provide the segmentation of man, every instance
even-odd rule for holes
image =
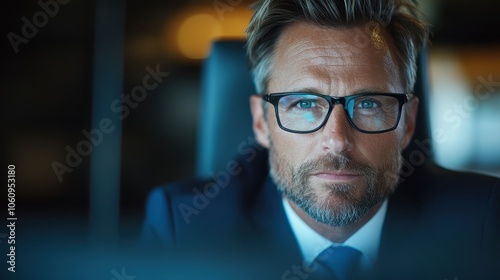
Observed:
[[[210,185],[210,181],[193,181],[176,184],[153,191],[149,199],[143,239],[148,240],[155,236],[170,250],[174,248],[208,258],[216,256],[236,256],[245,263],[258,264],[263,279],[306,279],[317,277],[331,279],[375,278],[386,279],[462,279],[467,277],[494,278],[500,240],[500,180],[471,174],[454,173],[436,168],[422,168],[402,184],[398,182],[402,163],[401,154],[411,141],[415,128],[418,98],[412,94],[415,83],[417,52],[427,44],[428,28],[419,18],[415,5],[409,1],[353,0],[349,1],[265,0],[255,5],[255,14],[248,28],[248,54],[258,94],[251,97],[250,102],[254,130],[258,143],[269,151],[249,163],[242,161],[235,165],[238,175],[231,178],[228,186],[206,203],[206,198],[199,194]],[[196,210],[189,206],[194,203],[204,204]]]

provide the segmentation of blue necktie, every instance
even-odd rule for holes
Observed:
[[[331,278],[338,280],[345,280],[360,279],[364,273],[362,270],[362,261],[363,255],[360,251],[348,246],[330,246],[319,254],[315,261],[318,268],[318,276]]]

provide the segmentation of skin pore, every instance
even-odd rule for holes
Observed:
[[[253,96],[251,102],[254,132],[260,144],[269,149],[271,170],[271,176],[301,219],[317,232],[334,242],[344,242],[376,213],[381,204],[396,187],[401,163],[400,156],[402,151],[408,144],[414,131],[418,100],[414,98],[404,106],[402,117],[396,130],[379,134],[364,134],[351,127],[341,105],[335,105],[327,123],[315,133],[299,134],[284,131],[278,127],[273,107],[266,103],[267,109],[263,111],[261,98]],[[373,28],[369,35],[373,43],[360,45],[356,38],[356,28],[327,28],[297,21],[285,27],[276,44],[273,60],[273,67],[267,88],[267,93],[288,92],[312,92],[339,97],[368,92],[405,93],[399,70],[393,56],[394,50],[391,39],[383,28]]]

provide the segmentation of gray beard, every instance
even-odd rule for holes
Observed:
[[[281,160],[275,157],[270,148],[270,175],[278,187],[279,191],[316,221],[334,227],[348,226],[360,220],[375,206],[381,203],[396,189],[399,179],[398,175],[402,165],[402,161],[400,153],[393,161],[383,166],[382,170],[376,170],[369,166],[352,160],[345,156],[325,156],[316,160],[305,162],[295,169],[290,166],[283,166]],[[326,185],[326,190],[329,196],[334,195],[343,200],[335,205],[328,199],[323,203],[314,192],[309,179],[311,172],[319,170],[354,170],[360,173],[364,179],[362,194],[358,197],[353,194],[352,190],[360,188],[352,184],[338,183]]]

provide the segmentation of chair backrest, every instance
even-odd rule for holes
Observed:
[[[196,163],[196,172],[198,176],[208,176],[211,171],[215,173],[225,169],[228,162],[255,142],[252,127],[252,123],[249,105],[249,97],[255,90],[248,66],[245,48],[243,40],[221,40],[213,43],[210,54],[204,63],[202,71],[201,94],[199,114],[198,147]],[[425,50],[420,56],[418,62],[418,72],[415,93],[420,99],[417,128],[414,138],[422,142],[429,143],[428,99],[427,64],[427,54]],[[413,142],[405,152],[405,157],[409,157],[412,152],[422,150]],[[428,159],[432,155],[426,151],[423,155]]]
[[[252,121],[249,106],[249,99],[251,94],[256,93],[247,62],[246,53],[243,40],[225,40],[213,42],[209,57],[205,61],[202,70],[201,90],[199,115],[198,142],[196,165],[196,172],[198,176],[207,176],[211,172],[223,170],[229,161],[238,155],[238,146],[247,144],[253,138]]]

